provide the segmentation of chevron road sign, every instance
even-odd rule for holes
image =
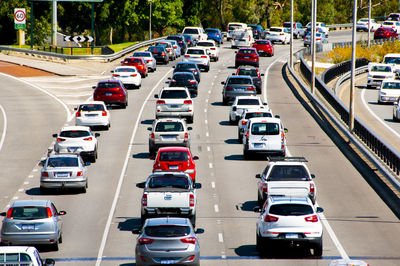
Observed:
[[[87,36],[79,35],[77,36],[64,36],[64,41],[69,42],[73,41],[74,42],[78,43],[79,42],[88,42],[90,43],[94,41],[92,40],[94,40],[92,36]]]

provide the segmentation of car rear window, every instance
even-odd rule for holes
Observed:
[[[124,62],[127,63],[142,63],[142,60],[138,58],[134,59],[125,59]]]
[[[252,54],[256,53],[256,51],[252,49],[240,49],[238,53],[247,54]]]
[[[183,69],[193,68],[197,67],[193,64],[189,63],[179,63],[177,64],[175,69],[180,69],[178,70]]]
[[[371,71],[376,72],[391,72],[391,67],[389,66],[372,66],[371,69]]]
[[[177,237],[186,236],[190,234],[190,227],[188,226],[183,226],[167,225],[163,225],[161,226],[149,226],[145,227],[145,233],[147,236],[156,237]]]
[[[184,129],[183,124],[180,122],[158,122],[155,129],[156,132],[170,132],[183,131]]]
[[[260,105],[260,101],[257,99],[240,99],[237,101],[237,105]]]
[[[245,119],[249,119],[255,117],[272,117],[272,114],[271,113],[263,112],[248,112],[247,114],[246,112]]]
[[[183,33],[186,34],[199,34],[199,30],[198,29],[194,29],[186,28],[188,29],[184,29]]]
[[[167,99],[184,99],[188,98],[188,95],[186,91],[184,90],[163,90],[160,98]]]
[[[47,167],[76,167],[79,165],[78,160],[77,158],[65,157],[59,158],[61,157],[56,157],[58,158],[49,158],[48,160]]]
[[[249,78],[239,78],[231,77],[230,79],[229,77],[228,83],[227,81],[228,85],[245,84],[251,85],[252,84],[252,80]]]
[[[259,44],[266,45],[270,45],[270,42],[266,40],[258,40],[254,43]]]
[[[184,176],[164,175],[166,176],[154,176],[149,180],[148,187],[151,188],[174,187],[173,188],[189,189],[189,182],[187,177],[185,176]]]
[[[279,135],[279,124],[277,123],[267,123],[263,122],[261,123],[253,123],[251,126],[251,133],[254,135]]]
[[[208,33],[215,34],[213,33],[218,33],[218,30],[214,29],[206,29],[205,32]]]
[[[281,32],[284,30],[280,28],[270,28],[269,31],[272,32]]]
[[[148,57],[151,55],[149,53],[145,52],[137,52],[133,53],[133,56],[144,57]]]
[[[60,133],[60,137],[74,138],[78,138],[83,137],[90,136],[90,132],[83,130],[71,130],[67,131],[63,131]]]
[[[383,82],[382,87],[384,89],[400,89],[400,82]]]
[[[215,45],[213,43],[209,42],[199,42],[198,41],[197,46],[208,47],[212,47]]]
[[[164,47],[160,46],[161,47],[150,47],[149,50],[151,51],[155,51],[160,52],[164,51]]]
[[[174,74],[172,78],[174,80],[184,81],[194,79],[194,77],[192,73],[190,72],[183,72],[185,73]]]
[[[186,53],[186,54],[201,55],[205,55],[205,51],[202,49],[188,49]]]
[[[239,69],[238,75],[243,75],[254,76],[258,76],[258,74],[257,69]]]
[[[164,151],[162,152],[161,152],[159,157],[159,161],[170,161],[168,162],[175,161],[188,161],[189,157],[187,152],[185,151]]]
[[[243,28],[243,25],[241,24],[230,24],[228,28],[229,32],[230,31],[240,28]]]
[[[137,72],[135,68],[118,68],[113,72]]]
[[[270,181],[308,181],[309,177],[307,172],[303,165],[274,165],[270,173],[267,178]]]
[[[314,212],[311,206],[303,204],[275,204],[270,207],[269,212],[271,214],[283,216],[299,216],[313,214]]]
[[[45,207],[29,206],[25,206],[23,207],[13,207],[12,209],[10,218],[12,219],[25,220],[32,220],[48,218],[47,208]]]
[[[79,107],[79,111],[104,111],[105,109],[103,105],[101,104],[83,104],[85,105],[80,105]]]
[[[400,54],[399,57],[385,57],[383,63],[390,64],[400,64]]]
[[[120,84],[116,82],[101,82],[103,83],[98,83],[97,88],[100,89],[116,88],[120,87]]]

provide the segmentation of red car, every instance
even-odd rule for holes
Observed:
[[[393,28],[379,27],[374,33],[374,39],[385,39],[396,38],[398,37],[398,33]]]
[[[196,169],[195,166],[195,160],[200,159],[196,156],[192,156],[189,148],[185,147],[164,147],[159,149],[155,158],[153,165],[153,173],[159,171],[181,171],[185,172],[190,175],[191,178],[194,184],[195,182]]]
[[[255,48],[260,56],[273,56],[274,54],[274,48],[272,44],[269,40],[256,40],[253,44],[253,46],[251,47]]]
[[[241,65],[252,65],[256,67],[259,67],[259,56],[255,48],[239,48],[239,49],[236,53],[235,64],[235,68],[236,68]]]
[[[115,104],[119,105],[125,108],[128,106],[128,93],[121,81],[117,80],[106,80],[98,82],[97,86],[93,86],[94,91],[93,96],[94,101],[102,101],[106,104],[110,105]]]
[[[148,74],[148,67],[145,60],[143,58],[139,57],[128,57],[123,60],[125,61],[121,61],[121,65],[124,66],[135,66],[140,74],[141,74],[142,78],[146,77]]]

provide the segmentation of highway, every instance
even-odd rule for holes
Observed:
[[[307,101],[301,103],[302,94],[292,91],[283,78],[286,74],[283,67],[289,53],[289,45],[275,45],[275,57],[260,59],[260,72],[265,73],[263,94],[274,114],[279,114],[288,132],[288,151],[293,156],[303,156],[307,158],[310,171],[316,175],[315,182],[318,188],[317,202],[325,211],[322,217],[324,224],[324,249],[322,258],[314,258],[310,253],[298,248],[287,249],[267,258],[260,258],[255,247],[255,224],[258,214],[252,211],[257,199],[255,174],[260,173],[266,165],[266,159],[244,161],[242,155],[242,146],[237,141],[237,127],[229,125],[228,118],[229,106],[222,106],[221,83],[228,75],[234,72],[234,51],[225,43],[221,48],[219,61],[211,63],[210,73],[202,72],[199,95],[195,100],[195,115],[193,127],[191,148],[193,155],[198,155],[196,180],[204,186],[198,192],[197,227],[205,230],[200,236],[202,265],[301,265],[327,265],[331,260],[349,257],[365,261],[372,265],[399,265],[400,235],[399,220],[366,182],[365,176],[375,174],[367,171],[359,172],[342,151],[346,149],[346,143],[341,143],[344,147],[338,148],[330,136],[334,136],[321,122],[317,123],[306,107]],[[99,157],[96,163],[89,167],[89,188],[87,194],[64,193],[39,196],[40,168],[36,165],[52,144],[51,133],[57,133],[64,124],[73,124],[72,113],[77,103],[89,99],[97,80],[108,78],[109,72],[118,62],[104,64],[104,76],[59,77],[31,77],[16,79],[1,74],[0,107],[4,107],[5,115],[0,116],[0,135],[6,126],[6,137],[0,153],[0,163],[2,171],[0,204],[3,211],[12,199],[29,199],[44,198],[52,200],[60,211],[65,209],[63,242],[58,253],[40,248],[42,256],[56,259],[58,265],[134,265],[134,248],[137,237],[129,231],[140,226],[140,201],[142,190],[136,187],[136,183],[144,181],[151,172],[152,162],[148,157],[148,127],[154,118],[155,102],[153,95],[158,92],[172,72],[172,62],[167,66],[160,66],[144,80],[140,90],[129,90],[129,105],[127,109],[112,109],[110,131],[99,131]],[[330,41],[350,39],[349,31],[330,33]],[[301,40],[295,40],[297,49],[303,46]]]

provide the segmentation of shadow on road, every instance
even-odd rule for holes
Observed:
[[[233,126],[228,122],[230,121],[221,121],[220,120],[219,125],[224,126]]]
[[[150,153],[136,153],[138,154],[134,154],[133,153],[132,158],[139,159],[149,159],[150,157]]]
[[[214,102],[210,104],[213,106],[223,106],[222,102]]]
[[[228,144],[240,144],[238,140],[239,139],[226,139],[224,142]]]
[[[312,256],[310,249],[300,246],[280,246],[268,247],[268,252],[261,254],[257,251],[256,245],[244,245],[240,246],[233,251],[239,256],[259,256],[260,258],[281,259],[320,259],[320,257],[316,257]]]
[[[243,155],[240,155],[236,154],[234,155],[229,155],[224,157],[225,160],[236,161],[240,161],[244,160]]]
[[[142,119],[141,124],[147,125],[151,125],[152,124],[154,120],[152,119],[146,119],[148,120],[143,120]]]
[[[134,229],[141,229],[141,219],[139,218],[118,217],[117,217],[118,218],[125,218],[126,220],[118,223],[118,229],[121,231],[131,231]]]
[[[241,209],[239,210],[253,212],[254,207],[258,206],[258,202],[256,201],[247,201],[245,202],[240,204],[237,206]]]

